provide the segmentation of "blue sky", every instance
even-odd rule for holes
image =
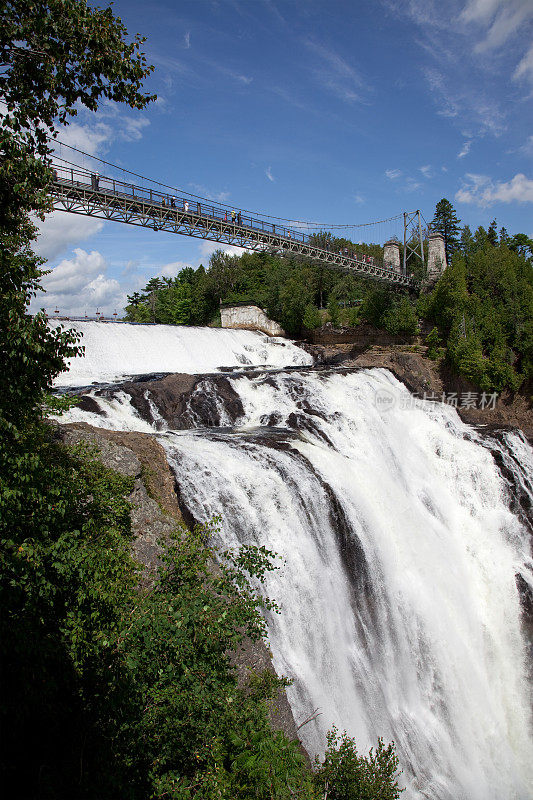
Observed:
[[[142,113],[107,104],[96,114],[82,111],[60,139],[104,159],[179,188],[248,209],[296,219],[336,223],[369,223],[420,207],[428,222],[442,196],[453,201],[460,219],[474,228],[495,218],[511,232],[533,233],[533,0],[329,0],[188,0],[184,2],[115,1],[114,8],[130,32],[146,35],[145,51],[156,68],[146,85],[159,99]],[[44,222],[38,247],[54,271],[43,280],[48,292],[35,305],[68,313],[120,312],[127,294],[142,287],[153,274],[175,275],[184,265],[207,264],[214,243],[56,212]],[[353,240],[382,242],[392,234],[403,235],[396,221],[352,231]],[[73,158],[64,147],[61,156]]]

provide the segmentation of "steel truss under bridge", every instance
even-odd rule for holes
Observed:
[[[229,211],[222,207],[169,194],[90,173],[85,170],[54,164],[54,178],[51,189],[54,208],[58,210],[160,230],[260,251],[265,250],[282,255],[296,254],[343,271],[385,282],[399,289],[415,289],[415,284],[412,278],[385,265],[375,263],[373,258],[350,252],[334,252],[314,244],[308,233],[271,222]]]

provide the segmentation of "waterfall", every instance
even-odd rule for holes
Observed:
[[[93,383],[106,383],[141,374],[178,372],[192,374],[245,366],[278,367],[312,364],[312,357],[289,341],[252,331],[193,327],[81,321],[67,323],[63,326],[75,330],[83,335],[82,343],[85,348],[85,356],[70,359],[68,371],[61,374],[56,381],[56,386],[84,386]],[[55,329],[61,324],[51,319],[50,326]]]
[[[277,672],[293,679],[287,693],[297,724],[318,708],[319,715],[299,731],[310,754],[323,752],[326,731],[334,724],[354,737],[363,753],[380,737],[396,743],[408,800],[526,800],[533,795],[533,753],[528,641],[520,595],[533,596],[530,526],[533,450],[519,432],[486,435],[462,423],[454,409],[438,403],[413,404],[407,390],[387,370],[301,371],[202,377],[190,393],[178,430],[166,421],[153,383],[149,389],[150,419],[143,419],[125,387],[105,393],[91,392],[93,411],[71,410],[70,419],[83,419],[108,427],[154,431],[165,447],[184,509],[200,522],[220,513],[223,520],[220,545],[225,548],[248,544],[264,545],[281,556],[263,590],[281,606],[281,614],[268,613],[269,642]],[[227,404],[220,380],[225,380],[240,403]],[[194,403],[195,393],[202,393],[203,404]]]

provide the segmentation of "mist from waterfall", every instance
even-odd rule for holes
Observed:
[[[518,432],[485,435],[462,423],[454,409],[436,402],[414,405],[408,392],[387,370],[320,372],[305,370],[272,374],[236,375],[228,379],[242,406],[238,415],[225,408],[216,378],[205,377],[195,391],[220,411],[218,427],[191,410],[185,430],[163,430],[156,396],[150,399],[151,419],[141,419],[125,392],[93,397],[106,417],[73,410],[70,417],[125,430],[153,430],[165,447],[184,509],[199,522],[222,515],[221,547],[262,544],[279,554],[278,569],[269,575],[264,590],[281,605],[281,614],[268,614],[269,641],[277,671],[294,681],[287,691],[297,725],[317,708],[320,714],[299,731],[310,754],[323,752],[326,731],[334,724],[356,738],[360,751],[365,751],[381,737],[396,744],[409,800],[529,800],[533,794],[533,754],[530,669],[531,659],[522,619],[516,576],[532,591],[533,577],[527,510],[532,505],[533,450]]]

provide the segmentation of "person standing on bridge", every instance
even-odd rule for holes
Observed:
[[[242,226],[242,217],[240,209],[237,214],[237,221],[239,226]]]
[[[189,210],[189,206],[188,201],[184,200],[183,207],[185,212],[187,213]]]
[[[236,213],[234,209],[233,209],[231,213],[231,219],[233,224],[235,223],[236,217]]]

